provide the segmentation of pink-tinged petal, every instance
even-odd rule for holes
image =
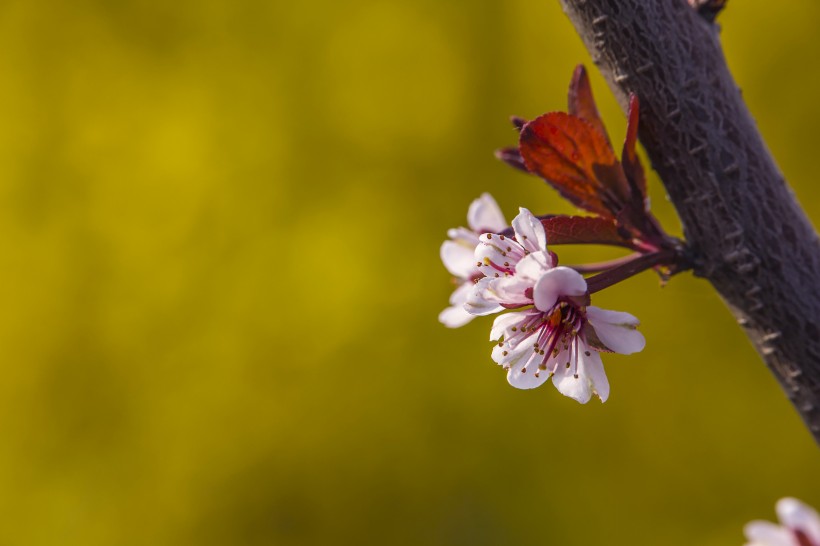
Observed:
[[[547,252],[547,241],[546,234],[541,221],[537,218],[528,210],[522,207],[519,213],[513,220],[512,225],[518,241],[528,252],[536,252],[540,251]]]
[[[541,251],[529,254],[520,260],[516,266],[515,270],[516,276],[527,279],[535,283],[544,273],[553,268],[553,261],[551,256],[547,253]]]
[[[587,317],[590,325],[594,330],[598,338],[608,349],[621,354],[631,354],[642,351],[645,346],[645,339],[642,333],[636,330],[639,323],[638,319],[628,313],[606,310],[590,305],[587,309]]]
[[[749,542],[744,546],[799,546],[792,533],[786,529],[782,527],[766,521],[751,521],[744,528],[744,533]]]
[[[492,352],[492,359],[504,368],[508,369],[517,364],[530,358],[533,354],[533,343],[535,339],[534,334],[526,337],[516,338],[516,345],[512,346],[508,341],[496,343]]]
[[[470,314],[480,316],[492,314],[503,310],[504,308],[499,305],[500,301],[492,288],[493,282],[497,279],[482,278],[471,288],[463,308]]]
[[[451,241],[445,241],[440,248],[440,256],[444,265],[451,274],[462,279],[468,279],[477,271],[476,264],[474,257],[474,249]]]
[[[597,395],[603,403],[609,396],[609,383],[603,368],[599,353],[587,349],[583,344],[579,344],[579,353],[575,361],[570,360],[570,368],[559,366],[553,379],[554,386],[563,394],[581,403],[587,403],[593,394]],[[567,357],[566,353],[558,357]]]
[[[587,381],[579,375],[576,379],[574,372],[574,366],[567,368],[560,363],[553,377],[553,384],[560,393],[577,401],[583,404],[587,403],[591,398],[592,394],[592,390],[588,381]]]
[[[511,312],[499,316],[495,319],[491,330],[490,339],[492,341],[503,338],[507,341],[514,332],[510,329],[514,328],[519,329],[521,325],[527,321],[531,314],[526,312]]]
[[[507,224],[502,212],[493,197],[488,193],[484,193],[477,199],[472,202],[469,208],[467,217],[469,227],[477,233],[497,233],[502,231],[507,228]]]
[[[533,293],[533,298],[536,308],[545,312],[550,310],[555,304],[560,296],[579,296],[586,293],[587,285],[583,276],[573,269],[560,266],[547,271],[540,277],[535,285]]]
[[[792,498],[783,498],[776,503],[776,511],[781,522],[788,528],[802,531],[814,544],[820,544],[820,517],[815,510],[796,499]]]
[[[463,326],[471,321],[475,317],[469,313],[461,306],[453,306],[444,309],[438,316],[438,320],[447,327],[452,328],[457,328]]]
[[[610,393],[610,385],[604,369],[602,361],[599,353],[590,350],[582,343],[580,343],[579,366],[578,364],[579,374],[587,377],[594,394],[598,396],[602,403],[606,401]]]
[[[477,245],[479,241],[479,235],[471,230],[463,227],[449,229],[447,233],[449,238],[454,242],[465,246],[473,250]]]
[[[449,299],[451,306],[443,310],[439,315],[439,321],[446,326],[450,328],[455,328],[463,326],[472,320],[475,317],[464,309],[468,297],[472,290],[474,285],[470,280],[461,284],[454,290]]]
[[[496,273],[501,274],[505,270],[514,268],[524,253],[523,249],[516,242],[509,238],[501,238],[500,236],[491,234],[484,234],[479,238],[479,243],[474,250],[473,260],[475,265],[488,277],[492,276]]]
[[[492,286],[493,291],[499,302],[509,305],[528,305],[532,304],[532,298],[527,295],[527,291],[532,288],[533,283],[527,279],[523,279],[517,276],[505,277],[496,279]]]
[[[550,378],[549,372],[545,370],[540,370],[538,365],[543,358],[534,354],[527,360],[522,359],[508,369],[507,379],[510,385],[519,389],[530,389],[539,387]]]

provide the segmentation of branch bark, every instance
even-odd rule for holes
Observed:
[[[708,279],[727,304],[807,425],[816,441],[820,444],[820,239],[793,196],[758,131],[725,62],[718,36],[718,28],[698,15],[684,0],[559,0],[624,109],[630,92],[637,93],[641,102],[640,139],[676,207],[695,258],[695,273]]]

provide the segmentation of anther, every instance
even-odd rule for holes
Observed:
[[[502,354],[502,356],[506,356],[508,355],[508,351],[503,351]]]
[[[527,370],[525,366],[523,369],[522,367],[521,373],[524,374],[525,374]]]
[[[591,356],[591,355],[590,351],[585,351],[585,355],[587,356]]]
[[[569,369],[571,365],[570,362],[567,362],[565,366],[566,366],[567,369]]]
[[[487,239],[492,239],[492,234],[488,233],[487,235]]]
[[[579,375],[578,374],[574,374],[574,378],[577,379],[579,378]]]
[[[500,240],[504,240],[505,238],[505,236],[503,235],[498,236],[500,237]]]

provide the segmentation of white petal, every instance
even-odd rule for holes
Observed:
[[[529,318],[532,314],[525,312],[511,312],[499,316],[495,319],[491,330],[490,339],[491,341],[500,339],[503,337],[508,340],[510,338],[512,326],[517,328]]]
[[[797,529],[801,531],[816,544],[820,544],[820,517],[815,510],[796,499],[792,498],[782,498],[776,505],[776,511],[781,522],[786,526],[792,529]]]
[[[500,300],[492,289],[492,284],[496,279],[485,278],[479,280],[471,289],[463,308],[469,313],[473,315],[486,315],[498,312],[505,309],[498,304]]]
[[[461,307],[465,304],[473,288],[474,284],[472,281],[467,281],[460,284],[452,293],[449,299],[450,305]]]
[[[450,328],[458,328],[470,322],[475,316],[469,313],[461,306],[453,306],[444,309],[439,315],[438,319],[441,323]]]
[[[449,229],[447,233],[449,238],[454,242],[461,244],[469,248],[474,249],[477,245],[479,241],[479,235],[471,230],[463,227]]]
[[[478,233],[497,233],[502,231],[507,228],[507,224],[502,212],[493,197],[488,193],[484,193],[477,199],[472,202],[468,210],[468,224],[472,230]]]
[[[744,533],[747,539],[752,541],[745,546],[799,546],[794,539],[792,533],[786,529],[782,527],[766,521],[751,521],[744,528]]]
[[[489,264],[494,264],[499,268],[512,270],[524,254],[523,249],[516,242],[509,238],[500,239],[500,236],[492,234],[483,234],[479,240],[479,244],[475,247],[473,259],[474,263],[486,276],[491,277],[497,273],[501,274],[501,271]],[[476,265],[481,262],[480,266]]]
[[[573,374],[569,373],[565,370],[560,370],[553,376],[553,383],[560,393],[577,401],[583,404],[587,403],[591,398],[591,391],[588,382],[580,378],[575,378]]]
[[[512,222],[512,226],[516,234],[516,238],[523,247],[530,252],[547,251],[547,243],[546,234],[541,221],[537,218],[528,210],[522,207],[519,213]]]
[[[558,357],[558,368],[553,379],[554,386],[563,394],[581,403],[587,403],[594,393],[604,402],[609,396],[610,387],[598,352],[588,350],[583,343],[579,343],[579,353],[574,361],[570,360],[570,368],[561,365],[562,360],[569,360],[569,351],[563,351]]]
[[[533,348],[533,343],[536,338],[532,335],[524,337],[516,337],[515,341],[516,345],[512,346],[509,341],[500,342],[495,345],[492,352],[492,360],[507,369],[519,362],[523,359],[525,361],[531,357],[534,353]]]
[[[451,241],[445,241],[440,248],[440,256],[444,265],[450,273],[459,278],[465,279],[469,278],[478,271],[474,255],[475,248],[470,248],[464,245]]]
[[[521,259],[515,267],[515,272],[516,276],[522,277],[530,280],[534,283],[546,272],[553,268],[553,261],[551,256],[547,253],[539,251],[528,255]]]
[[[439,315],[439,321],[446,326],[452,328],[456,328],[465,325],[475,317],[463,309],[469,295],[473,288],[473,284],[470,280],[461,284],[454,290],[449,299],[451,306],[443,310]]]
[[[523,359],[508,369],[507,378],[510,385],[519,389],[530,389],[538,387],[548,380],[550,376],[549,372],[538,368],[538,365],[541,361],[542,357],[533,355],[534,356],[525,361]]]
[[[564,296],[579,296],[584,294],[588,288],[585,280],[581,274],[574,270],[566,267],[556,267],[545,272],[538,280],[534,288],[533,297],[536,308],[545,312],[550,310],[555,304],[559,297]]]
[[[526,293],[533,285],[532,281],[515,276],[510,277],[503,277],[496,279],[492,286],[493,291],[499,302],[509,305],[528,305],[532,303],[532,299]]]
[[[645,337],[636,329],[639,323],[638,319],[628,313],[601,309],[590,305],[587,309],[587,317],[597,336],[606,347],[615,352],[622,354],[631,354],[642,351],[645,346]]]

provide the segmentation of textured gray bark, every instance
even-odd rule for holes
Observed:
[[[559,0],[624,109],[630,92],[637,94],[641,102],[640,139],[679,214],[696,260],[695,272],[709,280],[727,304],[809,428],[816,441],[820,444],[820,240],[788,187],[762,139],[724,60],[716,26],[703,19],[683,0]]]

